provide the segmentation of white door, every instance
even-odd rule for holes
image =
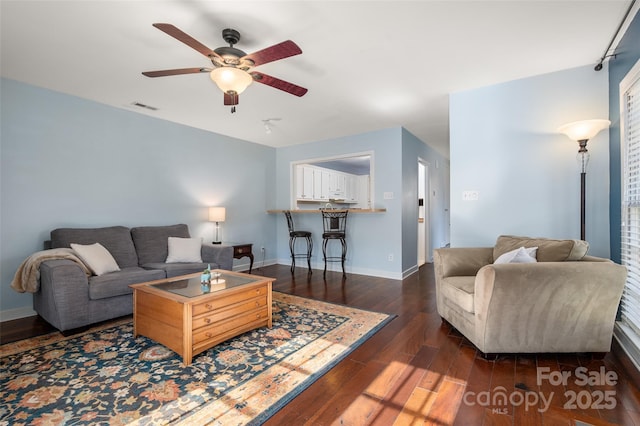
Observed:
[[[430,258],[429,247],[429,219],[428,215],[429,211],[429,197],[428,164],[422,160],[419,160],[418,167],[418,200],[417,204],[418,212],[418,237],[417,235],[418,246],[417,250],[418,256],[417,263],[419,267],[426,263]]]

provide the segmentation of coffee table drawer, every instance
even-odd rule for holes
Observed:
[[[257,321],[264,321],[268,320],[268,309],[265,307],[247,312],[246,312],[224,321],[206,326],[193,331],[193,345],[195,346],[202,342],[209,340],[214,340],[218,339],[232,331]]]
[[[202,314],[227,307],[236,303],[242,302],[260,296],[266,296],[268,292],[267,286],[260,286],[260,287],[236,293],[209,301],[193,305],[193,317],[198,316]]]
[[[194,331],[201,327],[203,327],[214,324],[227,319],[227,318],[242,314],[246,312],[260,308],[263,308],[267,306],[267,298],[266,295],[222,308],[213,311],[209,311],[193,318],[192,323],[192,328]]]

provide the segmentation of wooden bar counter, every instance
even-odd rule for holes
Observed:
[[[317,214],[323,211],[339,212],[344,211],[349,211],[350,214],[369,213],[382,213],[386,212],[386,208],[363,209],[359,209],[355,208],[356,209],[294,209],[288,210],[293,214],[306,214],[313,213]],[[272,210],[267,210],[267,213],[272,214],[276,214],[283,213],[287,209],[274,209]]]

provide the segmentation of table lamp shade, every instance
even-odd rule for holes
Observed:
[[[225,220],[226,215],[226,211],[225,207],[210,207],[209,210],[209,221],[214,222],[224,222]]]

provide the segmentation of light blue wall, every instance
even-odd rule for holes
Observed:
[[[616,55],[609,62],[609,118],[612,122],[609,135],[610,139],[610,210],[611,258],[617,262],[621,262],[621,181],[622,177],[621,168],[620,103],[619,84],[625,76],[640,58],[640,14],[637,14],[615,50]]]
[[[608,117],[608,84],[606,72],[595,72],[592,65],[453,94],[450,98],[451,220],[451,246],[493,246],[498,235],[509,234],[558,238],[580,238],[580,189],[579,170],[575,159],[578,148],[577,143],[555,131],[561,124],[578,120]],[[609,138],[607,132],[602,132],[587,144],[591,157],[587,177],[586,237],[591,246],[590,254],[608,257],[610,252],[609,239]],[[479,201],[462,201],[462,192],[469,190],[479,190]]]
[[[417,266],[418,246],[418,161],[422,160],[427,163],[429,187],[427,191],[427,205],[429,210],[425,217],[428,223],[431,250],[445,246],[449,241],[448,210],[448,199],[445,192],[448,187],[448,160],[431,147],[425,144],[404,128],[402,133],[403,149],[402,155],[403,207],[402,225],[403,255],[402,268],[405,276],[411,272],[415,271]]]
[[[5,317],[31,309],[32,295],[15,293],[9,286],[17,267],[29,254],[41,249],[51,230],[57,227],[88,227],[118,225],[130,226],[187,223],[193,236],[202,236],[207,242],[213,239],[213,224],[207,221],[207,206],[220,205],[227,207],[227,220],[221,225],[223,240],[253,242],[257,247],[265,246],[267,260],[275,258],[275,218],[264,213],[266,209],[274,207],[276,149],[203,131],[8,80],[1,79],[1,166],[0,247],[1,311]],[[236,267],[242,267],[249,259],[236,260]]]
[[[292,162],[363,152],[372,152],[373,154],[374,208],[385,208],[387,212],[381,213],[353,214],[349,216],[347,234],[348,250],[346,268],[348,272],[400,279],[402,270],[402,244],[401,223],[402,217],[401,140],[402,128],[391,128],[383,130],[329,140],[297,145],[278,149],[276,155],[277,170],[276,174],[277,204],[279,209],[291,208],[290,194]],[[314,246],[312,261],[318,268],[323,268],[321,243],[322,227],[320,214],[296,214],[294,218],[297,228],[313,232]],[[284,215],[277,215],[278,255],[279,263],[289,264],[288,232]],[[394,199],[383,199],[384,192],[394,193]],[[387,261],[388,254],[394,254],[394,262]],[[329,265],[339,270],[339,264]]]
[[[0,321],[31,314],[32,295],[15,293],[9,286],[18,265],[32,253],[41,249],[51,230],[58,227],[136,226],[187,223],[193,236],[202,236],[207,242],[213,238],[213,224],[207,222],[207,206],[222,205],[227,208],[227,219],[222,226],[223,240],[253,242],[260,265],[259,247],[266,247],[266,263],[289,263],[288,238],[283,215],[266,214],[267,210],[290,207],[291,162],[367,151],[373,155],[374,207],[387,209],[385,213],[353,214],[349,220],[349,243],[348,268],[350,272],[400,279],[405,271],[413,271],[417,260],[415,238],[402,224],[403,218],[415,208],[418,157],[445,164],[446,160],[405,130],[399,127],[324,141],[276,149],[176,124],[2,78],[0,153],[0,276],[1,284]],[[298,225],[313,231],[315,239],[314,265],[322,269],[320,242],[321,222],[318,215],[297,215]],[[444,193],[448,177],[438,172],[433,179],[438,193]],[[447,220],[433,224],[433,235],[447,235]],[[248,262],[247,258],[235,261],[235,267],[242,268]],[[393,193],[393,199],[384,199],[384,193]],[[394,254],[394,261],[388,261],[388,254]]]
[[[292,163],[302,161],[371,151],[373,156],[374,208],[385,208],[385,213],[360,214],[354,213],[349,216],[347,237],[348,247],[346,267],[348,272],[399,279],[417,270],[417,229],[418,159],[422,158],[432,164],[448,164],[446,159],[402,127],[396,127],[372,132],[278,149],[276,178],[278,191],[277,200],[280,209],[290,208],[291,178]],[[319,268],[323,268],[321,244],[322,224],[319,214],[295,214],[296,228],[312,231],[314,239],[314,252],[312,262]],[[448,167],[437,168],[433,167],[432,175],[432,187],[436,192],[433,210],[444,211],[444,187],[448,179]],[[280,263],[287,264],[289,259],[288,234],[284,215],[278,215],[278,258]],[[436,214],[432,223],[432,238],[448,238],[448,221],[440,214]],[[384,199],[384,193],[393,193],[393,199]],[[393,254],[393,261],[388,260],[389,254]],[[338,269],[340,264],[330,265]]]

